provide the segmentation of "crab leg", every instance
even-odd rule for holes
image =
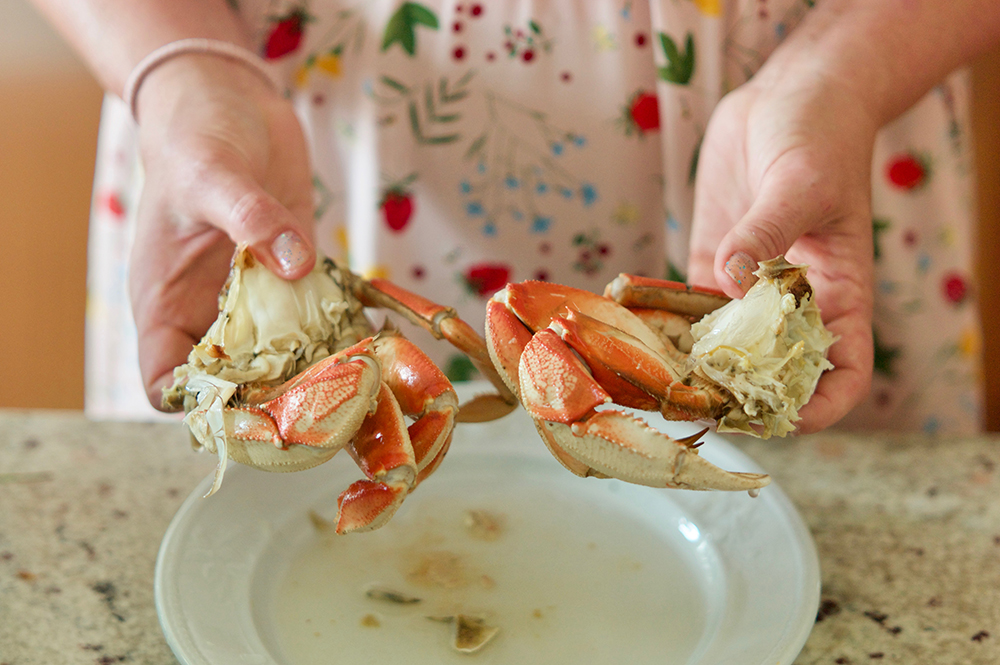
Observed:
[[[615,403],[645,410],[659,410],[664,417],[673,420],[690,420],[719,417],[725,404],[725,396],[718,390],[687,385],[672,365],[637,339],[628,334],[579,312],[569,311],[565,317],[554,319],[550,326],[566,343],[584,358],[594,377],[611,395]]]
[[[517,400],[499,376],[491,361],[483,338],[468,324],[459,317],[453,308],[442,306],[383,279],[375,279],[368,281],[356,280],[353,285],[353,292],[365,306],[385,308],[397,313],[412,323],[426,329],[437,339],[445,339],[468,356],[475,366],[493,385],[498,392],[494,395],[479,395],[461,407],[456,420],[462,422],[482,422],[502,417],[517,407]]]
[[[381,331],[376,342],[376,353],[382,365],[383,378],[400,406],[403,414],[414,419],[407,431],[414,450],[417,468],[419,473],[418,482],[431,473],[444,454],[449,443],[454,426],[456,414],[459,410],[458,399],[450,382],[441,370],[413,343],[392,329]]]
[[[488,321],[486,343],[492,361],[502,381],[516,397],[520,399],[518,368],[521,355],[533,334],[509,309],[506,305],[495,297],[487,303],[486,317]]]
[[[386,384],[382,381],[376,411],[367,417],[349,446],[348,450],[368,479],[356,481],[338,497],[338,516],[336,530],[339,534],[377,529],[391,518],[413,486],[416,478],[417,468],[413,449],[407,433],[402,411]]]
[[[604,296],[628,308],[645,308],[666,310],[691,317],[696,320],[728,303],[731,299],[719,290],[704,287],[690,286],[680,282],[637,276],[623,273],[606,286]]]
[[[450,443],[458,401],[449,380],[420,349],[393,329],[387,328],[380,332],[375,342],[375,352],[382,367],[382,381],[377,410],[365,420],[348,450],[368,479],[355,482],[340,496],[337,533],[377,529],[391,518],[408,494],[439,465]],[[406,428],[404,416],[414,418],[414,422]]]
[[[494,295],[492,299],[505,304],[531,331],[537,331],[549,326],[553,318],[564,316],[570,311],[585,312],[589,316],[637,338],[656,353],[667,358],[670,354],[662,340],[654,333],[635,315],[623,306],[602,296],[587,291],[552,283],[527,281],[515,284],[508,284],[504,290]]]
[[[665,310],[646,308],[633,307],[628,309],[639,318],[663,340],[668,349],[670,358],[677,363],[684,363],[693,346],[694,342],[691,330],[692,320],[688,317]]]
[[[570,425],[551,423],[553,435],[566,451],[599,472],[633,483],[649,486],[701,490],[750,491],[759,489],[769,484],[771,478],[764,474],[725,471],[700,457],[690,438],[675,440],[629,415],[616,411],[600,411],[581,422]]]

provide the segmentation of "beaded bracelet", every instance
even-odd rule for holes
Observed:
[[[168,43],[154,50],[141,60],[129,75],[124,86],[122,98],[129,108],[134,119],[138,122],[137,105],[137,94],[145,78],[158,66],[179,55],[191,53],[215,55],[240,62],[259,74],[280,92],[282,86],[263,59],[246,49],[226,41],[202,38],[187,38]]]

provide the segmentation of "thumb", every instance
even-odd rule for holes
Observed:
[[[277,275],[287,279],[297,279],[309,273],[315,264],[316,256],[311,218],[311,190],[307,188],[299,199],[300,203],[290,208],[258,184],[248,172],[235,170],[214,169],[204,184],[201,217],[227,233],[234,243],[247,245],[255,257]]]
[[[800,237],[815,228],[825,216],[820,197],[811,198],[805,195],[791,198],[762,192],[739,222],[728,231],[719,244],[715,256],[714,271],[717,282],[724,292],[733,297],[741,297],[758,281],[754,273],[758,268],[758,263],[785,254]]]

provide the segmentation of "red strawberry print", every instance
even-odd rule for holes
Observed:
[[[299,47],[304,33],[304,25],[310,18],[303,8],[296,8],[286,15],[279,18],[273,27],[268,37],[264,51],[264,57],[269,60],[277,59],[294,51]]]
[[[894,156],[886,166],[886,176],[891,184],[903,190],[910,191],[920,188],[926,181],[929,169],[925,161],[911,153]]]
[[[463,277],[469,289],[480,297],[487,298],[508,284],[510,275],[510,267],[504,264],[488,263],[481,263],[472,266],[467,269]]]
[[[639,91],[632,98],[629,108],[629,113],[632,121],[641,133],[658,130],[660,126],[658,99],[654,93]]]
[[[964,301],[968,293],[969,287],[967,282],[963,276],[957,273],[952,272],[945,275],[942,281],[942,291],[945,298],[950,302],[958,304]]]
[[[102,198],[102,202],[105,208],[114,216],[119,219],[124,217],[126,212],[124,204],[118,194],[114,192],[107,192]]]
[[[414,208],[413,197],[410,192],[397,189],[390,189],[383,196],[380,205],[384,220],[390,229],[395,232],[401,232],[406,228],[412,216]]]

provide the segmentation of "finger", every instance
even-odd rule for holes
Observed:
[[[287,279],[297,279],[307,274],[315,264],[316,254],[312,239],[311,214],[302,214],[311,211],[308,205],[296,205],[301,214],[295,215],[288,207],[259,185],[251,174],[240,168],[215,167],[207,171],[198,189],[200,194],[195,215],[206,220],[226,232],[235,243],[248,245],[254,255],[274,273]],[[304,193],[298,199],[311,194],[311,189],[303,185]]]
[[[688,258],[687,283],[714,288],[720,288],[715,276],[714,269],[716,251],[728,230],[732,228],[734,221],[742,217],[742,211],[729,210],[715,198],[714,193],[704,193],[697,184]]]
[[[873,354],[873,341],[869,321],[859,316],[849,316],[830,323],[829,329],[838,339],[830,349],[829,360],[835,367],[823,375],[814,394],[799,413],[801,420],[798,424],[797,434],[806,434],[819,431],[836,423],[846,415],[869,394],[872,380]]]
[[[747,115],[754,96],[748,93],[749,88],[742,87],[722,98],[712,114],[699,151],[695,187],[691,234],[689,245],[688,278],[689,283],[719,288],[714,273],[715,253],[725,235],[747,211],[752,200],[747,163]]]
[[[816,230],[825,223],[834,207],[831,197],[824,192],[824,188],[816,178],[790,192],[783,187],[764,188],[748,211],[720,242],[714,258],[714,274],[720,288],[732,297],[742,297],[757,280],[753,273],[757,270],[759,262],[785,254],[801,235]],[[792,174],[779,174],[775,176],[776,182],[803,182],[803,177]]]
[[[143,331],[138,337],[138,350],[140,362],[140,368],[147,397],[151,405],[160,410],[166,411],[170,410],[163,405],[163,390],[173,385],[174,381],[173,373],[175,368],[184,364],[187,360],[189,353],[198,340],[182,330],[166,326],[162,326]]]

